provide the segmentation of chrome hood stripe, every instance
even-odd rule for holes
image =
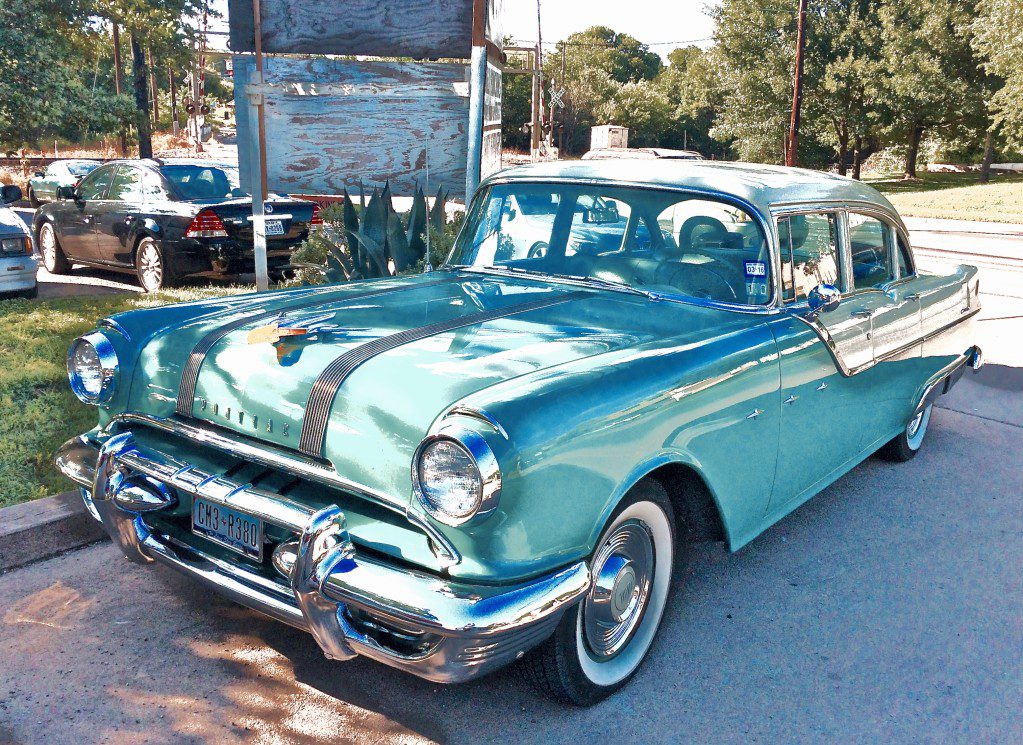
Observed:
[[[232,332],[248,324],[270,319],[282,314],[308,309],[331,301],[323,293],[317,293],[315,298],[281,309],[266,310],[244,316],[215,329],[203,337],[191,352],[183,370],[177,396],[176,411],[180,416],[191,417],[197,383],[201,367],[208,353],[218,342]],[[405,284],[349,295],[341,299],[341,302],[365,299],[384,295],[403,290],[428,287],[457,281],[455,277],[444,278],[413,284]]]
[[[330,413],[334,400],[341,386],[351,373],[361,365],[374,357],[403,345],[446,332],[496,319],[562,304],[592,294],[586,291],[574,291],[438,322],[417,328],[410,329],[373,340],[349,350],[338,357],[324,369],[315,381],[308,397],[299,445],[300,453],[320,458],[323,446]]]

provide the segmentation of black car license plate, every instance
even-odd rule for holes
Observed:
[[[236,552],[257,561],[262,561],[263,533],[263,525],[262,521],[225,507],[195,497],[192,507],[192,531],[196,534],[211,540]]]

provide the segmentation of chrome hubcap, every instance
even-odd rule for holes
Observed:
[[[45,265],[48,270],[52,268],[54,264],[55,252],[55,239],[52,230],[49,226],[44,226],[40,235],[41,251]]]
[[[916,435],[920,428],[925,413],[922,411],[915,416],[907,426],[907,437],[912,438]]]
[[[629,521],[620,525],[607,538],[594,559],[592,571],[595,578],[593,586],[583,605],[583,627],[586,643],[593,655],[600,659],[611,658],[627,645],[640,623],[649,596],[654,564],[653,540],[649,530],[640,521]]]
[[[141,250],[139,254],[139,270],[144,286],[148,289],[159,287],[162,279],[162,267],[159,254],[156,248],[151,244],[146,244]]]

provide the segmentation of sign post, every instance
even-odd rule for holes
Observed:
[[[249,92],[250,104],[254,107],[257,124],[258,136],[256,140],[257,151],[256,160],[258,167],[255,171],[255,183],[252,189],[252,215],[255,271],[257,291],[269,290],[265,225],[265,217],[267,194],[267,168],[264,108],[262,36],[259,0],[252,2],[253,14],[255,57],[254,91]]]

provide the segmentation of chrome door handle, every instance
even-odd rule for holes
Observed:
[[[919,301],[921,298],[920,294],[914,293],[909,295],[905,296],[905,301]]]
[[[866,319],[872,317],[874,311],[868,310],[859,310],[851,313],[850,316],[854,318],[859,318]]]
[[[765,411],[760,409],[754,409],[750,414],[746,416],[746,420],[753,420],[759,417]]]

